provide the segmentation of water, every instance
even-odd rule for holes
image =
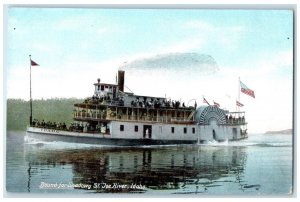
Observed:
[[[83,194],[100,193],[123,193],[140,194],[147,196],[167,195],[172,196],[187,194],[194,196],[240,196],[287,196],[292,193],[293,165],[292,150],[293,152],[292,135],[250,135],[247,140],[235,142],[225,142],[221,143],[211,142],[205,145],[182,145],[135,147],[119,147],[99,146],[59,142],[44,142],[40,140],[24,140],[25,132],[8,132],[7,136],[6,169],[6,188],[7,192],[36,193],[79,193]]]

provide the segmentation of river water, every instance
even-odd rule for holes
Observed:
[[[95,193],[104,195],[108,193],[112,194],[125,193],[146,197],[166,195],[172,197],[185,194],[193,197],[212,196],[289,196],[293,190],[293,150],[292,135],[249,135],[248,139],[236,142],[226,142],[220,143],[212,142],[205,145],[181,145],[134,147],[114,147],[58,142],[44,142],[40,140],[26,140],[26,132],[8,132],[6,148],[6,189],[8,193],[38,193],[46,195],[50,193],[62,194],[81,194],[85,195]]]

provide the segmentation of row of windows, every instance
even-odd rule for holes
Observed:
[[[183,129],[183,133],[186,134],[187,132],[187,127],[184,127]],[[175,127],[171,127],[171,132],[174,133],[175,131]],[[195,134],[195,129],[193,126],[192,131],[192,133]]]
[[[111,91],[112,88],[115,89],[115,87],[110,86],[98,85],[97,88],[99,91],[101,87],[101,91],[104,91],[104,89],[110,89]]]
[[[134,127],[134,131],[137,132],[138,132],[138,127],[136,124]],[[187,127],[184,127],[183,129],[183,133],[186,134],[187,132]],[[120,131],[124,131],[124,125],[120,125]],[[171,133],[174,133],[175,131],[175,127],[171,127]],[[192,130],[192,133],[195,134],[195,128],[193,126]],[[162,129],[161,127],[161,131],[162,133]]]

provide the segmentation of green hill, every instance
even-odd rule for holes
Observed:
[[[293,133],[293,130],[291,129],[285,129],[287,130],[273,131],[268,131],[264,133],[266,134],[288,134],[289,135]]]
[[[72,122],[74,106],[75,103],[83,102],[83,99],[69,98],[71,99],[59,98],[55,98],[53,99],[49,99],[33,100],[33,118],[40,120],[60,122],[65,122],[68,126]],[[20,99],[7,99],[7,130],[25,130],[29,122],[30,110],[29,101],[25,101]]]

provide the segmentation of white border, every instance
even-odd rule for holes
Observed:
[[[114,7],[149,7],[190,7],[201,7],[229,8],[235,7],[242,8],[252,8],[259,9],[268,5],[266,4],[272,4],[273,8],[280,8],[284,7],[288,4],[294,4],[296,13],[299,2],[296,0],[280,0],[276,1],[272,0],[246,0],[242,1],[238,0],[232,0],[228,1],[220,0],[201,0],[203,1],[195,0],[145,0],[141,2],[137,0],[127,0],[126,2],[123,0],[104,0],[100,1],[94,0],[51,0],[53,1],[45,0],[3,0],[2,3],[1,17],[2,27],[3,27],[4,18],[3,11],[4,5],[11,5],[13,4],[21,6],[37,6],[33,4],[37,4],[49,7],[61,7],[73,5],[76,7],[105,7],[111,5]],[[0,99],[2,109],[0,115],[0,131],[4,132],[0,135],[3,148],[0,149],[1,153],[1,165],[0,165],[4,172],[0,172],[0,179],[5,187],[4,175],[5,169],[4,159],[5,157],[5,134],[6,116],[5,111],[6,105],[6,101],[4,97],[5,77],[5,73],[2,69],[1,74],[2,81],[1,84],[1,94],[4,99]],[[62,195],[49,195],[51,194],[37,195],[33,194],[29,196],[16,194],[12,195],[4,192],[5,188],[1,186],[2,198],[4,193],[6,197],[48,197],[42,200],[52,200],[52,197],[65,197]],[[298,124],[297,116],[298,112],[297,103],[296,105],[298,92],[297,83],[297,79],[296,62],[295,65],[295,88],[294,95],[295,99],[294,112],[295,124],[294,128],[296,129]],[[298,34],[296,29],[299,25],[298,14],[295,17],[296,22],[295,33],[295,63],[298,55],[297,49],[298,45],[297,38]],[[294,198],[288,199],[289,200],[296,200],[298,191],[297,186],[298,176],[294,176],[295,181]],[[218,198],[219,200],[226,201],[240,201],[242,198]],[[75,197],[78,199],[71,199],[77,201],[81,201],[84,196],[75,194],[71,196],[69,195],[66,197]],[[266,198],[252,198],[248,199],[243,198],[242,201],[262,200],[265,202]],[[124,202],[135,200],[141,200],[137,198],[133,199],[127,198],[121,198]],[[120,195],[113,198],[108,199],[114,201],[119,201],[121,195]],[[40,200],[39,198],[26,198],[25,201]],[[282,201],[284,198],[272,198],[271,201]],[[3,32],[2,31],[1,44],[4,50]],[[215,201],[215,198],[205,198],[206,201]],[[189,198],[189,200],[204,200],[201,198]],[[176,201],[180,200],[183,198],[173,198],[169,200]],[[144,198],[143,200],[147,201],[154,200],[150,198]],[[3,65],[4,53],[0,57]],[[294,161],[295,165],[298,161],[298,156]],[[5,198],[5,200],[16,200],[11,198]],[[88,200],[100,200],[94,198]],[[295,153],[297,153],[297,149],[295,146]],[[95,197],[106,197],[98,195]],[[297,145],[298,141],[294,143]],[[108,197],[114,197],[113,195]]]

